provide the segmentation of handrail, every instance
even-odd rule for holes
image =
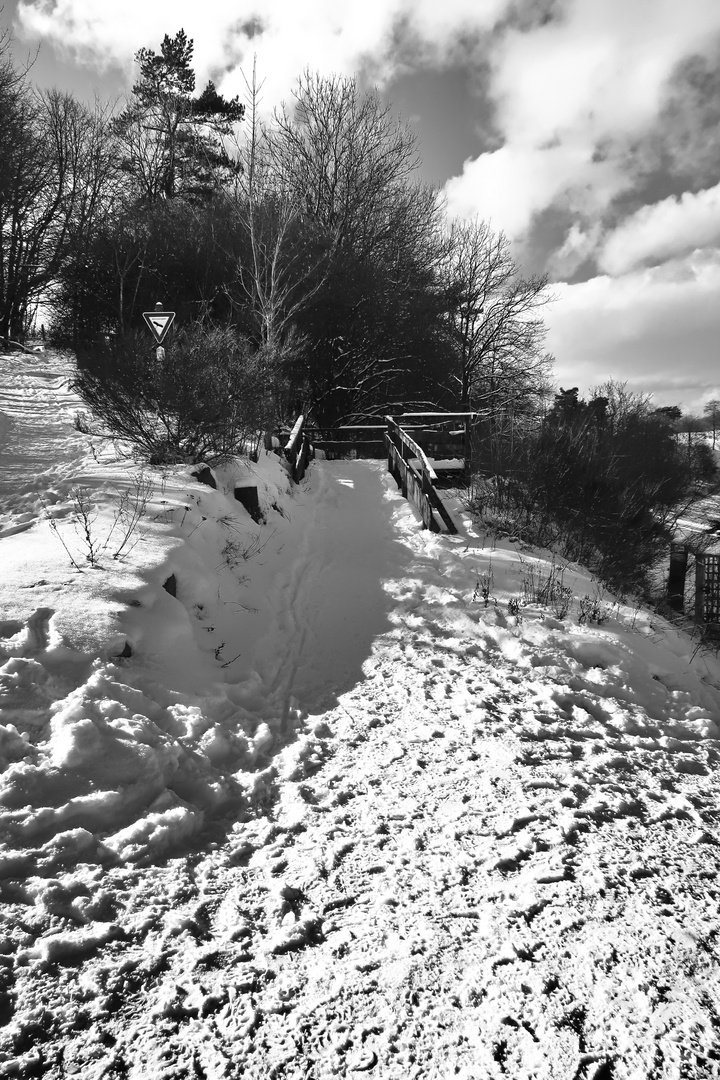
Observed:
[[[286,455],[296,453],[296,443],[302,434],[304,425],[304,416],[300,413],[293,427],[284,450]]]
[[[390,415],[386,416],[387,428],[385,438],[388,455],[388,469],[402,489],[403,496],[413,501],[420,511],[424,527],[439,533],[440,527],[434,513],[439,515],[448,532],[457,534],[457,529],[435,488],[435,484],[438,478],[425,453],[422,449]],[[417,461],[420,466],[419,470],[414,467],[412,461]]]
[[[292,479],[298,484],[303,477],[312,454],[310,441],[304,429],[304,415],[300,414],[296,420],[284,449],[285,457],[291,467]]]
[[[392,417],[386,416],[389,428],[391,424],[398,438],[421,464],[424,471],[426,471],[429,478],[434,483],[438,478],[427,457],[422,449]]]
[[[351,433],[369,431],[387,431],[387,422],[380,424],[335,425],[331,424],[326,425],[316,424],[306,425],[305,429],[313,433],[320,432],[326,432]],[[416,424],[412,425],[403,425],[403,430],[408,431],[421,431],[436,430],[442,434],[442,429],[436,429],[431,425]]]
[[[442,420],[463,419],[475,419],[479,414],[475,411],[470,411],[466,412],[452,412],[448,413],[438,412],[411,412],[398,414],[398,419],[425,417],[434,417]]]

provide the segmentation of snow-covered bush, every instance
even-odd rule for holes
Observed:
[[[95,419],[109,435],[126,439],[155,465],[170,461],[218,461],[256,446],[262,430],[274,427],[274,392],[278,381],[277,360],[264,350],[255,350],[249,341],[228,327],[220,328],[196,323],[179,329],[165,346],[165,358],[159,361],[147,334],[131,333],[78,353],[78,375],[74,386],[92,412]],[[80,420],[83,428],[91,427],[86,420]]]

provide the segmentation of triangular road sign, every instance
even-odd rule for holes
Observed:
[[[154,337],[158,345],[161,344],[169,329],[175,317],[175,311],[153,311],[142,313],[144,318]]]

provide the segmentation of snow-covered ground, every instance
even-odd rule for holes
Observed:
[[[0,1076],[175,1078],[357,1076],[540,1080],[671,1080],[720,1076],[719,863],[720,664],[685,635],[644,610],[603,597],[582,567],[567,567],[550,606],[533,601],[554,568],[549,557],[475,528],[456,502],[458,537],[426,533],[379,461],[317,462],[297,488],[275,454],[215,471],[217,490],[197,482],[188,468],[144,469],[112,445],[74,432],[69,362],[50,354],[0,356]],[[257,485],[265,522],[256,524],[233,496],[236,487]]]

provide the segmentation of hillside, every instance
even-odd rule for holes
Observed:
[[[482,531],[455,501],[458,537],[426,533],[379,461],[316,462],[297,488],[274,453],[215,471],[216,490],[200,483],[188,467],[142,468],[114,445],[76,433],[69,361],[50,352],[0,359],[0,1076],[168,1078],[376,1076],[535,1080],[697,1080],[720,1076],[719,869],[720,662],[654,614],[602,594],[585,570]],[[256,524],[233,495],[242,486],[257,486],[263,520]],[[559,582],[549,606],[540,594],[551,574]]]

